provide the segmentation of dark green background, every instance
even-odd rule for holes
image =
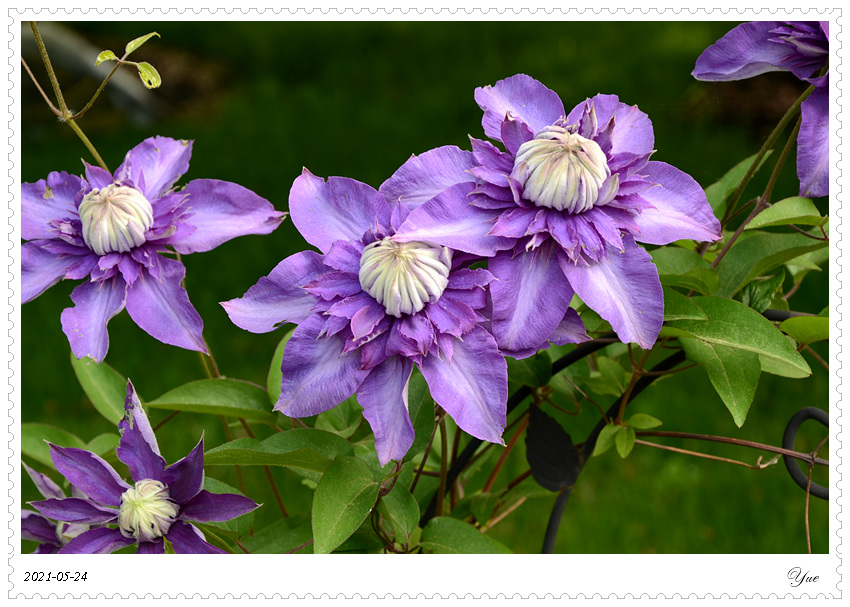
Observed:
[[[624,103],[638,105],[654,121],[656,160],[671,162],[707,187],[739,160],[756,152],[767,134],[801,90],[799,81],[783,73],[735,83],[699,83],[689,75],[700,52],[732,27],[732,23],[508,22],[474,23],[225,23],[214,22],[82,23],[66,24],[93,44],[92,65],[98,51],[110,48],[119,55],[127,41],[152,31],[160,33],[131,58],[150,62],[162,73],[163,87],[146,93],[155,112],[125,111],[106,94],[79,123],[113,171],[130,148],[153,134],[195,140],[190,170],[184,179],[215,178],[238,182],[286,210],[289,187],[305,166],[318,176],[345,175],[377,187],[410,156],[447,143],[468,148],[468,135],[483,138],[473,90],[522,71],[559,93],[567,109],[598,93],[617,94]],[[781,464],[757,471],[638,446],[625,462],[613,450],[590,463],[580,478],[561,525],[556,551],[582,553],[633,552],[805,552],[804,493],[792,483]],[[272,235],[239,238],[209,252],[184,257],[189,296],[205,321],[205,336],[224,375],[264,384],[270,358],[281,334],[253,335],[232,325],[218,302],[240,296],[283,258],[307,246],[288,220]],[[814,377],[797,381],[763,375],[746,425],[738,430],[701,369],[675,375],[647,391],[630,407],[662,418],[665,429],[725,435],[779,445],[785,422],[802,405],[827,406],[828,374],[810,359]],[[115,428],[95,413],[75,379],[59,317],[75,284],[64,281],[22,308],[22,420],[57,424],[86,440]],[[123,313],[111,320],[108,362],[131,379],[145,400],[204,374],[196,354],[153,341]],[[57,169],[81,173],[80,157],[92,161],[71,130],[58,124],[27,77],[23,80],[22,180],[30,183]],[[517,551],[538,552],[554,496],[532,499],[493,529],[492,535]],[[225,440],[220,424],[214,418],[182,414],[158,433],[163,454],[170,463],[186,454],[204,430],[209,447]],[[98,84],[62,60],[66,52],[44,27],[43,34],[70,106],[82,108]],[[809,277],[791,308],[816,313],[828,304],[828,268]],[[274,472],[290,510],[307,510],[311,494],[294,474]],[[827,552],[828,504],[814,499],[810,511],[813,551]],[[257,525],[277,518],[259,469],[245,472],[255,500],[265,502]],[[674,445],[755,462],[756,452],[680,440]],[[576,441],[581,440],[599,417],[588,404],[581,416],[561,420]],[[526,469],[522,440],[495,484],[502,487]],[[777,187],[775,199],[797,194],[792,165]],[[798,447],[812,449],[823,435],[808,428]],[[43,88],[48,86],[42,65],[23,48]],[[232,472],[210,467],[207,474],[234,484]],[[23,499],[39,497],[25,478]],[[155,424],[165,413],[153,411]]]

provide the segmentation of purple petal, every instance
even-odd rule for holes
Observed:
[[[584,324],[576,311],[572,308],[568,308],[564,317],[550,337],[550,341],[554,344],[559,345],[564,345],[570,343],[581,343],[589,340]]]
[[[159,278],[155,279],[147,269],[139,279],[127,290],[126,303],[127,311],[138,326],[163,343],[207,353],[207,348],[202,337],[203,323],[200,316],[189,301],[186,291],[180,284],[185,275],[185,266],[176,260],[158,256],[154,263],[158,266]]]
[[[555,247],[550,246],[527,252],[523,252],[515,256],[510,251],[502,252],[489,261],[488,268],[497,279],[489,285],[493,302],[492,329],[500,349],[515,352],[543,348],[563,319],[573,295],[572,289],[559,265]]]
[[[190,524],[178,521],[173,524],[166,535],[166,537],[172,544],[176,554],[224,554],[224,551],[206,542],[201,533],[197,528]]]
[[[183,254],[208,251],[235,237],[252,234],[270,234],[283,220],[285,214],[275,210],[270,202],[244,187],[233,183],[211,179],[199,179],[189,182],[183,192],[189,195],[188,206],[194,214],[186,221],[197,229],[173,244],[175,250]]]
[[[636,245],[629,235],[624,235],[625,250],[621,252],[609,247],[607,257],[598,262],[587,265],[570,262],[565,256],[560,257],[561,266],[577,295],[590,307],[611,324],[621,341],[637,343],[642,349],[652,349],[662,325],[664,308],[662,291],[657,271],[648,253]]]
[[[642,242],[661,245],[682,239],[713,242],[720,237],[720,225],[707,201],[704,191],[695,180],[685,173],[667,163],[651,161],[645,166],[646,179],[659,184],[640,193],[640,196],[656,208],[643,210],[634,220],[641,233],[635,237]]]
[[[89,357],[98,362],[102,361],[107,353],[109,341],[107,330],[107,322],[124,308],[126,285],[122,278],[116,277],[109,280],[98,282],[85,282],[76,287],[70,296],[75,307],[65,309],[61,314],[61,321],[64,332],[68,338],[74,355],[78,358]]]
[[[53,499],[31,502],[32,506],[45,516],[51,519],[71,523],[80,523],[91,525],[108,523],[117,519],[118,513],[117,509],[101,506],[90,500],[71,497],[73,498]]]
[[[339,297],[349,297],[364,291],[359,280],[358,274],[341,271],[333,271],[322,275],[303,286],[304,290],[314,296],[329,301],[333,300]]]
[[[800,196],[811,197],[827,196],[829,192],[829,91],[828,86],[816,88],[802,104],[802,123],[797,139],[797,172],[800,183]]]
[[[472,153],[453,146],[442,146],[428,151],[418,156],[413,155],[387,180],[380,186],[379,191],[389,202],[399,201],[411,209],[416,208],[442,191],[458,183],[475,181],[475,177],[467,171],[477,165]]]
[[[514,119],[511,115],[507,115],[502,123],[499,139],[503,142],[507,151],[515,157],[521,145],[534,138],[534,133],[524,121]]]
[[[57,536],[55,523],[49,521],[41,515],[31,510],[22,510],[21,515],[21,535],[22,539],[58,546],[59,542]]]
[[[434,326],[426,314],[416,313],[418,314],[406,315],[396,321],[394,326],[390,331],[397,331],[402,337],[406,338],[415,344],[415,351],[419,354],[424,355],[428,352],[436,337]],[[435,305],[429,303],[429,307]]]
[[[63,172],[51,172],[46,180],[40,180],[35,183],[23,183],[21,191],[21,237],[25,240],[32,240],[44,238],[54,238],[55,234],[51,230],[51,221],[56,220],[77,217],[75,199],[78,193],[87,187],[86,182],[79,177]]]
[[[124,416],[118,427],[121,437],[116,452],[118,459],[128,466],[132,478],[136,481],[149,479],[163,481],[163,471],[165,467],[165,460],[160,454],[159,448],[152,428],[138,398],[132,383],[127,381]]]
[[[328,252],[335,241],[340,240],[351,241],[360,239],[366,231],[377,224],[384,226],[390,225],[390,207],[384,197],[371,187],[355,180],[341,177],[331,177],[326,181],[304,169],[303,173],[294,182],[290,192],[289,204],[291,219],[306,241],[317,247],[323,252]]]
[[[130,486],[114,471],[110,465],[98,456],[88,451],[74,448],[64,448],[48,443],[53,463],[57,470],[73,485],[94,501],[110,506],[116,507],[120,506],[121,496]]]
[[[260,506],[252,500],[238,494],[213,494],[206,490],[202,490],[182,506],[177,520],[198,522],[202,523],[227,521],[252,511]]]
[[[101,189],[113,184],[115,180],[112,174],[108,171],[98,166],[92,165],[85,163],[85,169],[86,179],[92,189]]]
[[[164,542],[160,540],[156,542],[140,542],[138,545],[136,554],[165,554],[165,547]]]
[[[385,465],[391,460],[402,460],[412,444],[415,434],[408,412],[408,383],[413,367],[412,360],[399,356],[391,356],[374,368],[363,382],[357,392],[358,401],[364,408],[364,416],[369,423],[375,436],[375,444],[380,464]]]
[[[451,361],[433,356],[426,357],[420,367],[436,403],[446,410],[459,427],[476,438],[504,445],[501,437],[506,423],[507,379],[507,366],[504,358],[499,352],[493,337],[479,326],[461,339],[454,339]]]
[[[50,498],[63,499],[65,495],[61,488],[49,477],[36,471],[28,466],[24,463],[22,464],[25,470],[35,485],[40,494],[46,498]]]
[[[374,300],[370,298],[364,306],[351,317],[351,329],[354,339],[358,340],[371,334],[379,322],[383,320],[386,315],[385,308]]]
[[[788,69],[784,64],[789,53],[787,46],[770,41],[775,36],[770,32],[781,24],[776,21],[757,21],[742,24],[737,26],[705,50],[698,59],[692,74],[697,80],[712,81],[727,81],[744,79],[767,72]]]
[[[203,461],[204,457],[204,443],[203,436],[194,449],[185,457],[166,468],[162,476],[163,482],[168,486],[170,497],[178,504],[182,505],[202,490],[204,479]]]
[[[492,227],[490,234],[494,236],[501,236],[509,238],[519,238],[528,234],[530,225],[539,214],[545,214],[545,209],[519,207],[515,207],[502,213]]]
[[[500,215],[499,211],[483,209],[470,205],[467,197],[473,188],[472,184],[462,183],[445,190],[412,212],[392,238],[400,242],[419,241],[430,242],[476,255],[491,256],[497,251],[512,246],[514,240],[488,235],[494,220]]]
[[[427,317],[432,322],[439,332],[449,334],[459,338],[470,331],[477,324],[477,316],[472,308],[461,301],[454,299],[442,297],[435,302],[429,304],[426,308]]]
[[[81,534],[74,538],[60,550],[60,554],[108,554],[135,543],[135,539],[124,537],[119,529],[113,529],[102,527],[89,530]]]
[[[608,156],[621,155],[638,158],[653,151],[654,141],[654,134],[652,124],[647,115],[635,106],[630,106],[621,102],[616,95],[607,95],[599,94],[574,108],[566,120],[567,124],[578,122],[585,111],[586,105],[590,104],[598,122],[600,133],[596,139],[603,139],[610,143],[610,147],[599,141]]]
[[[358,352],[343,353],[344,340],[337,336],[317,338],[324,321],[321,314],[315,314],[299,325],[286,345],[282,362],[282,376],[281,395],[274,408],[291,417],[311,416],[332,408],[353,394],[369,372],[360,369],[360,356]]]
[[[309,316],[311,308],[316,302],[316,297],[304,291],[302,287],[327,270],[320,255],[312,251],[304,251],[291,256],[280,262],[267,277],[263,277],[240,298],[221,303],[233,323],[243,329],[256,333],[270,332],[283,322],[300,322]]]
[[[482,123],[486,136],[500,141],[502,123],[509,111],[515,119],[522,120],[530,129],[533,134],[545,127],[553,124],[561,117],[565,115],[563,104],[557,95],[538,81],[524,74],[518,74],[509,78],[498,81],[495,85],[476,88],[474,97],[476,102],[485,112]]]
[[[192,148],[192,142],[156,136],[145,140],[127,153],[124,161],[115,174],[115,181],[128,179],[141,189],[148,200],[155,204],[155,200],[164,195],[188,169]]]
[[[322,260],[324,264],[334,269],[356,275],[359,274],[360,266],[360,261],[364,247],[362,243],[358,242],[336,241]]]

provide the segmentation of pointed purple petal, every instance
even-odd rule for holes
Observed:
[[[316,297],[322,298],[327,301],[333,300],[339,297],[349,297],[357,294],[363,291],[359,278],[357,273],[353,273],[342,271],[331,271],[318,277],[314,280],[308,283],[303,286],[304,290]]]
[[[280,262],[267,277],[263,277],[240,298],[221,303],[233,323],[243,329],[256,333],[270,332],[283,322],[300,322],[309,316],[311,308],[316,302],[316,297],[304,291],[302,287],[328,269],[322,262],[321,256],[312,251],[304,251],[291,256]]]
[[[143,542],[139,543],[136,554],[165,554],[165,549],[164,542],[161,540],[156,542]]]
[[[800,196],[811,197],[827,196],[829,192],[829,92],[828,85],[815,89],[812,93],[801,105],[802,123],[797,139],[797,172],[800,183]]]
[[[398,356],[392,356],[373,369],[358,390],[358,401],[364,408],[363,414],[369,423],[375,436],[375,445],[381,466],[392,460],[402,460],[412,444],[415,434],[408,412],[408,383],[413,367],[412,360]]]
[[[523,121],[533,133],[556,122],[559,118],[565,115],[563,104],[557,95],[538,81],[524,74],[518,74],[509,78],[498,81],[495,85],[476,88],[474,96],[475,100],[485,113],[481,123],[487,136],[501,141],[501,127],[507,113],[511,112],[513,117]]]
[[[204,456],[204,444],[203,436],[194,449],[185,457],[166,468],[162,476],[163,482],[168,486],[170,497],[178,504],[182,505],[200,492],[203,486],[204,478],[203,460]]]
[[[633,221],[641,231],[635,238],[642,242],[661,245],[682,239],[689,239],[712,242],[720,237],[720,224],[707,201],[704,191],[693,178],[671,165],[662,162],[650,161],[643,170],[647,180],[659,184],[640,193],[640,196],[656,208],[643,210]]]
[[[317,337],[324,323],[322,315],[316,313],[299,325],[286,345],[282,362],[282,376],[281,395],[274,408],[291,417],[311,416],[332,408],[353,394],[369,372],[360,369],[360,354],[356,351],[343,354],[344,341],[339,336]]]
[[[98,362],[102,361],[107,353],[109,341],[107,330],[107,322],[124,308],[126,286],[121,276],[99,282],[86,282],[77,286],[70,296],[76,306],[62,310],[61,321],[64,332],[68,338],[74,355],[78,358],[89,357]]]
[[[126,303],[127,311],[138,326],[163,343],[207,353],[207,349],[202,336],[203,324],[200,316],[189,301],[186,291],[180,284],[185,275],[185,266],[176,260],[158,256],[153,262],[158,266],[159,278],[155,279],[147,269],[127,292]]]
[[[31,510],[22,510],[21,515],[21,538],[27,540],[34,541],[58,547],[59,543],[57,536],[57,531],[55,523],[49,521],[41,515]]]
[[[208,251],[235,237],[252,234],[268,234],[278,227],[285,215],[275,210],[270,202],[244,187],[233,183],[211,179],[200,179],[189,182],[183,192],[189,195],[188,205],[194,214],[186,221],[197,229],[180,240],[172,243],[176,251],[183,254]]]
[[[71,523],[81,523],[89,525],[102,524],[114,521],[118,516],[118,510],[101,506],[90,500],[71,497],[62,499],[51,499],[36,501],[29,503],[42,514],[51,519]]]
[[[407,219],[392,238],[400,242],[425,241],[482,256],[492,256],[496,251],[512,246],[513,240],[501,237],[489,236],[488,233],[493,226],[492,222],[500,215],[499,211],[483,209],[471,205],[468,196],[474,186],[468,183],[462,183],[449,188],[410,213]]]
[[[73,485],[94,501],[110,506],[119,507],[121,502],[121,496],[130,486],[114,471],[110,465],[97,455],[85,450],[73,448],[64,448],[48,443],[53,463],[57,470]]]
[[[224,551],[206,542],[201,533],[197,528],[190,524],[178,521],[173,524],[166,535],[166,537],[172,544],[176,554],[224,554]]]
[[[534,138],[534,133],[524,121],[515,119],[508,114],[502,123],[501,127],[500,140],[504,143],[506,151],[515,156],[521,145]]]
[[[24,463],[22,464],[25,470],[35,485],[40,494],[46,498],[50,498],[63,499],[65,495],[61,488],[49,477],[36,471],[28,466]]]
[[[442,146],[428,151],[418,156],[412,156],[387,180],[379,187],[379,192],[390,202],[400,201],[409,208],[414,209],[452,185],[463,182],[475,182],[475,177],[467,171],[477,165],[472,153],[453,146]]]
[[[572,308],[568,308],[564,317],[550,337],[550,341],[554,344],[559,345],[564,345],[570,343],[581,343],[589,340],[590,338],[587,334],[583,322],[576,311]]]
[[[328,252],[335,241],[340,240],[350,241],[361,239],[365,232],[377,224],[387,227],[390,223],[390,207],[385,198],[370,186],[349,178],[331,177],[326,181],[305,170],[294,182],[290,192],[289,204],[291,219],[305,240],[324,252]]]
[[[375,328],[387,315],[384,307],[373,299],[370,298],[365,305],[352,316],[351,321],[351,329],[354,339],[358,340],[371,334]]]
[[[784,64],[789,53],[787,46],[770,41],[775,36],[770,32],[781,24],[776,21],[757,21],[742,24],[737,26],[705,50],[698,59],[692,74],[697,80],[712,81],[727,81],[744,79],[767,72],[788,69]]]
[[[607,259],[588,265],[572,263],[564,257],[560,257],[561,266],[575,291],[582,301],[608,321],[622,342],[634,342],[647,351],[653,347],[662,326],[664,308],[663,295],[657,271],[648,253],[636,245],[626,234],[623,238],[625,249],[622,253],[609,247]]]
[[[359,274],[360,266],[360,261],[364,246],[359,241],[349,242],[340,240],[335,242],[324,256],[322,261],[326,265],[334,269],[356,275]]]
[[[188,169],[192,148],[192,142],[156,136],[145,140],[127,153],[124,161],[115,174],[115,181],[129,179],[138,187],[144,184],[143,192],[147,199],[154,204],[156,199],[165,194]]]
[[[163,481],[163,471],[165,467],[165,460],[160,454],[159,448],[151,426],[138,398],[132,383],[128,380],[126,391],[124,416],[118,427],[121,437],[116,452],[118,459],[128,466],[132,478],[136,481],[149,479]]]
[[[86,163],[85,166],[85,171],[86,179],[92,189],[101,189],[114,183],[113,175],[108,171],[100,167]]]
[[[78,217],[74,202],[77,194],[87,186],[86,182],[79,177],[63,172],[51,172],[46,180],[40,180],[35,183],[23,183],[21,191],[21,237],[25,240],[31,240],[55,237],[50,225],[53,220]]]
[[[60,554],[108,554],[135,543],[135,539],[124,537],[119,529],[111,529],[102,527],[89,530],[81,534],[74,538],[60,550]]]
[[[550,246],[527,252],[523,252],[514,257],[510,251],[502,252],[490,260],[488,266],[490,271],[497,279],[489,285],[493,302],[492,327],[493,333],[501,349],[515,351],[544,348],[564,317],[573,295],[572,289],[559,265],[555,247]]]
[[[603,148],[608,156],[623,155],[638,158],[653,151],[654,143],[654,134],[652,124],[648,116],[636,106],[631,106],[621,102],[616,95],[605,95],[599,94],[585,102],[593,105],[600,131],[599,138],[610,142],[610,146],[603,144]],[[584,110],[585,103],[576,106],[567,118],[568,124],[579,120]],[[613,119],[613,124],[608,123]],[[602,140],[596,142],[602,144]]]
[[[198,522],[202,523],[227,521],[252,511],[260,506],[252,500],[238,494],[215,494],[202,490],[181,506],[178,520]]]
[[[507,379],[507,366],[504,358],[499,352],[493,337],[479,326],[461,339],[454,339],[452,357],[450,361],[432,356],[426,357],[420,367],[436,403],[446,410],[459,427],[476,438],[504,445],[501,437],[506,423]]]
[[[21,247],[21,297],[22,303],[26,303],[34,299],[66,276],[71,267],[79,263],[80,257],[56,254],[43,248],[44,241],[24,242]]]

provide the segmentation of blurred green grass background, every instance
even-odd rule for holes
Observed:
[[[91,42],[96,53],[109,48],[119,54],[129,40],[153,31],[160,33],[131,58],[150,62],[162,73],[163,87],[148,93],[152,110],[126,109],[105,95],[79,123],[113,171],[129,149],[153,134],[195,140],[190,168],[184,179],[215,178],[238,182],[286,211],[289,188],[304,166],[318,176],[341,175],[378,186],[412,154],[451,143],[468,149],[468,135],[483,138],[473,89],[523,71],[557,92],[568,109],[597,93],[617,94],[624,103],[638,105],[654,121],[657,160],[673,163],[707,187],[738,161],[756,152],[767,134],[801,90],[798,80],[781,73],[735,83],[699,83],[689,75],[700,52],[731,28],[734,23],[634,22],[387,22],[383,23],[223,22],[77,22],[64,25]],[[613,450],[590,462],[579,480],[562,522],[555,551],[579,553],[789,553],[805,551],[805,495],[792,482],[781,464],[757,471],[638,446],[625,462]],[[224,375],[265,385],[269,362],[281,334],[253,335],[232,325],[218,302],[240,296],[283,258],[308,246],[288,220],[273,235],[238,238],[207,253],[184,256],[189,296],[205,321],[205,336]],[[738,430],[701,369],[675,375],[642,394],[630,408],[662,418],[665,429],[729,436],[779,445],[785,423],[798,408],[809,405],[827,408],[828,374],[810,359],[813,377],[795,381],[763,374],[747,423]],[[23,421],[56,424],[86,440],[115,429],[94,411],[75,379],[59,317],[75,284],[64,281],[22,308],[21,381]],[[155,342],[123,313],[111,320],[108,363],[132,379],[142,398],[149,399],[204,374],[196,354]],[[22,181],[33,182],[58,169],[80,174],[86,151],[70,130],[58,124],[27,77],[23,79]],[[534,498],[493,528],[491,534],[517,552],[538,552],[554,497]],[[221,425],[209,417],[182,414],[158,433],[163,454],[170,463],[187,454],[204,430],[208,447],[225,441]],[[99,83],[61,60],[66,50],[42,30],[70,107],[81,108]],[[828,304],[828,269],[811,275],[791,301],[792,309],[816,313]],[[309,509],[310,492],[293,473],[274,471],[289,510]],[[809,509],[813,551],[828,551],[828,503],[813,499]],[[267,506],[257,515],[258,529],[277,515],[260,470],[249,470],[245,479]],[[755,452],[721,445],[679,441],[675,446],[756,462]],[[587,403],[581,416],[560,419],[575,441],[582,441],[599,416]],[[521,440],[494,487],[500,488],[527,469]],[[777,197],[797,194],[792,165],[777,186]],[[805,425],[797,448],[814,448],[822,434]],[[37,56],[27,54],[23,53],[44,88],[49,86]],[[207,474],[236,485],[232,471],[210,467]],[[23,500],[39,499],[28,478],[23,478]],[[166,414],[155,410],[150,414],[155,424]]]

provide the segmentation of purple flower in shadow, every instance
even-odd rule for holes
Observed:
[[[539,82],[521,74],[475,90],[475,99],[484,111],[483,125],[486,135],[504,144],[505,152],[486,141],[471,139],[472,153],[448,145],[409,159],[379,190],[390,200],[400,200],[414,208],[394,238],[400,241],[424,240],[489,258],[488,269],[496,279],[489,287],[492,300],[492,331],[502,352],[521,359],[552,343],[577,343],[587,339],[583,324],[570,303],[575,294],[610,323],[623,342],[634,342],[647,349],[653,346],[663,322],[663,297],[658,275],[650,257],[635,241],[661,245],[681,239],[712,241],[720,237],[720,227],[700,186],[688,175],[666,163],[652,161],[654,138],[651,122],[638,108],[621,103],[615,95],[596,95],[567,112],[558,96]]]
[[[305,251],[286,258],[241,298],[221,303],[232,321],[241,328],[257,333],[270,331],[285,322],[298,324],[283,354],[281,395],[274,408],[291,417],[311,416],[332,408],[355,393],[374,432],[377,453],[382,464],[404,457],[413,442],[414,432],[408,413],[408,382],[415,363],[419,367],[435,400],[464,431],[483,440],[499,443],[506,422],[507,368],[494,339],[480,324],[487,319],[480,312],[486,305],[486,288],[493,276],[486,270],[468,268],[473,258],[427,241],[396,242],[393,235],[404,226],[409,210],[404,204],[391,204],[370,186],[348,178],[332,177],[326,181],[305,170],[293,183],[290,195],[290,217],[304,238],[322,252]]]
[[[89,529],[88,525],[51,520],[32,510],[24,509],[21,516],[22,539],[38,542],[39,546],[35,549],[34,554],[52,554],[57,552],[73,538]],[[41,495],[48,499],[62,499],[66,497],[61,488],[50,478],[23,464],[24,468]],[[72,485],[71,492],[74,497],[86,498],[77,488]]]
[[[188,456],[168,467],[160,454],[155,436],[132,385],[128,381],[124,418],[119,424],[121,438],[116,451],[119,460],[128,466],[134,485],[127,484],[110,465],[98,456],[86,450],[49,445],[54,466],[75,487],[87,497],[56,497],[30,503],[46,518],[90,527],[63,545],[58,553],[110,553],[135,543],[138,547],[137,553],[158,554],[165,552],[164,538],[170,542],[175,552],[184,554],[223,553],[220,549],[206,542],[200,530],[192,522],[204,523],[226,521],[254,510],[258,505],[248,498],[234,494],[213,494],[203,489],[203,438]]]
[[[22,245],[22,303],[32,300],[61,279],[87,279],[70,294],[75,306],[64,310],[60,320],[76,358],[90,357],[101,362],[108,351],[107,321],[126,307],[136,324],[161,342],[197,351],[208,352],[202,336],[202,321],[180,283],[186,271],[181,261],[160,255],[170,247],[179,254],[207,251],[232,238],[243,235],[271,233],[286,215],[273,209],[272,204],[236,183],[208,179],[193,180],[180,190],[173,185],[187,171],[193,143],[154,136],[129,151],[114,176],[101,168],[86,164],[85,179],[62,172],[49,173],[48,179],[22,185],[22,238],[28,241]]]
[[[802,121],[797,140],[797,172],[800,183],[800,195],[813,197],[828,196],[829,189],[829,75],[818,73],[827,65],[829,50],[829,22],[796,22],[760,21],[738,25],[701,54],[692,73],[695,78],[706,81],[728,81],[746,79],[769,71],[790,71],[798,78],[815,86],[814,90],[802,104]]]

